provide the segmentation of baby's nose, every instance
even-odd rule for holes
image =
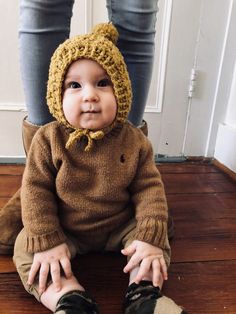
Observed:
[[[90,102],[94,101],[93,102],[98,100],[98,95],[95,88],[91,87],[86,87],[84,91],[84,101]]]

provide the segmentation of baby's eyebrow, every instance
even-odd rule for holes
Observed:
[[[72,81],[70,80],[76,81],[80,80],[80,76],[78,75],[74,76],[76,75],[68,75],[66,76],[64,81],[68,81],[68,80]]]
[[[109,76],[105,70],[101,70],[98,74],[97,72],[97,76],[100,77],[109,77]]]
[[[109,77],[109,76],[105,69],[101,68],[100,69],[100,70],[98,74],[98,76],[100,76]]]

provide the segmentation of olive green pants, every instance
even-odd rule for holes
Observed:
[[[25,230],[23,229],[19,234],[17,238],[15,243],[14,254],[13,259],[22,282],[27,292],[35,296],[36,300],[40,301],[40,296],[38,290],[38,282],[36,282],[32,285],[29,286],[27,283],[28,276],[33,262],[33,254],[26,252],[24,248],[25,238]],[[119,251],[121,248],[126,247],[134,240],[136,224],[136,221],[133,219],[123,226],[111,233],[108,239],[104,240],[102,251]],[[71,260],[78,254],[84,254],[96,248],[91,248],[91,245],[85,242],[83,243],[77,243],[76,239],[67,234],[67,244],[71,254]],[[168,237],[166,241],[165,249],[163,250],[164,256],[167,266],[169,266],[170,262],[170,249]]]

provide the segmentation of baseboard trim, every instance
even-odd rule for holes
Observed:
[[[213,164],[223,172],[233,179],[235,182],[236,180],[236,173],[230,169],[226,166],[219,162],[218,160],[214,159],[212,162]]]
[[[23,156],[19,156],[15,157],[15,156],[10,157],[6,156],[0,156],[0,164],[25,164],[26,160],[27,159]]]
[[[7,111],[22,112],[27,112],[26,106],[23,104],[6,104],[0,103],[0,111],[6,112]]]

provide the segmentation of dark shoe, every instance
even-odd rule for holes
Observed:
[[[179,306],[175,304],[175,302],[161,294],[159,287],[154,287],[150,281],[142,281],[138,284],[134,283],[129,286],[125,297],[124,308],[124,314],[153,314],[157,313],[170,314],[188,314],[182,310]]]
[[[132,283],[128,288],[127,292],[125,296],[124,309],[124,313],[127,314],[153,314],[156,304],[157,299],[161,297],[162,297],[159,287],[155,287],[149,282],[151,281],[141,281],[140,284]]]
[[[59,314],[99,314],[97,305],[94,301],[94,300],[89,297],[86,292],[81,291],[77,290],[75,290],[67,293],[60,298],[57,304],[56,309],[54,313]]]

